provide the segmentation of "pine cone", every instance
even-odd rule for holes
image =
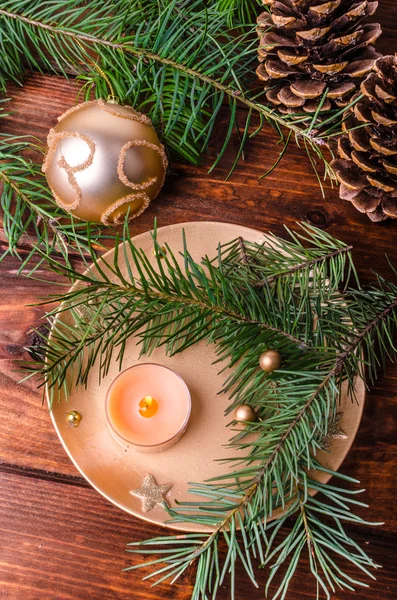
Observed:
[[[381,221],[389,217],[397,219],[397,55],[383,57],[377,60],[371,74],[361,83],[361,93],[365,96],[351,108],[343,125],[345,132],[338,140],[338,151],[340,159],[334,160],[331,164],[340,182],[340,197],[351,202],[360,212],[367,213],[372,221]]]
[[[290,114],[300,112],[314,113],[318,108],[326,89],[330,89],[320,111],[347,106],[362,79],[370,72],[375,61],[380,55],[376,53],[372,45],[382,33],[379,23],[366,23],[375,12],[379,2],[368,0],[262,0],[265,5],[269,5],[270,13],[266,11],[258,17],[258,32],[260,36],[259,57],[261,63],[256,72],[259,78],[264,81],[267,98],[280,112]]]

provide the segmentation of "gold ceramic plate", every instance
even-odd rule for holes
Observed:
[[[164,526],[168,516],[161,507],[146,513],[142,511],[140,499],[129,494],[131,490],[140,486],[146,474],[152,474],[159,485],[170,483],[172,487],[167,497],[170,504],[174,505],[175,500],[184,501],[192,498],[187,492],[189,482],[201,482],[224,472],[225,466],[215,461],[230,456],[232,451],[225,447],[232,433],[226,426],[232,418],[223,415],[229,398],[217,395],[226,377],[225,373],[218,375],[221,365],[213,365],[215,354],[213,347],[199,344],[172,358],[166,357],[160,348],[140,362],[155,362],[172,368],[181,375],[189,387],[192,398],[192,413],[187,431],[174,446],[162,452],[153,454],[143,454],[119,445],[108,428],[105,413],[105,398],[108,387],[118,373],[117,363],[112,364],[108,375],[99,385],[98,378],[98,367],[92,368],[87,388],[81,387],[72,390],[68,403],[62,402],[54,405],[51,415],[55,428],[66,451],[79,471],[96,490],[111,502],[133,515],[151,522]],[[240,236],[252,242],[264,241],[262,232],[236,225],[212,222],[194,222],[169,226],[157,230],[160,244],[168,243],[177,257],[182,248],[182,229],[185,230],[189,251],[197,261],[204,255],[215,256],[218,243],[226,243]],[[344,413],[340,425],[346,435],[345,439],[335,438],[329,452],[322,452],[321,461],[328,469],[337,470],[348,453],[357,431],[361,419],[365,395],[364,385],[357,381],[357,403],[342,393],[340,412]],[[149,232],[134,237],[134,244],[145,251],[148,258],[155,264],[152,239]],[[125,354],[123,369],[138,363],[139,350],[134,339],[130,339]],[[79,427],[73,428],[67,423],[67,411],[76,410],[82,414],[82,420]],[[174,524],[173,529],[189,531],[200,529],[190,524]],[[124,254],[120,251],[119,256],[121,271],[127,273],[124,261]],[[114,249],[106,253],[106,258],[112,261]],[[329,477],[323,476],[321,481],[327,481]],[[62,313],[62,320],[68,316]]]

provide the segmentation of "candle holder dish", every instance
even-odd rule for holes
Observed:
[[[143,453],[154,453],[166,450],[175,444],[186,431],[191,413],[191,396],[187,385],[180,375],[170,368],[160,364],[143,362],[123,370],[112,382],[107,392],[105,403],[105,409],[108,425],[113,436],[124,448],[130,448]],[[157,397],[159,408],[153,416],[146,418],[142,413],[139,400],[146,397],[153,399]],[[124,409],[124,419],[118,415],[119,411]],[[149,443],[154,436],[159,440],[155,443]],[[128,387],[127,394],[122,390],[123,385]],[[146,438],[146,442],[139,443],[137,439]],[[151,395],[143,394],[142,390],[150,391]]]
[[[132,515],[166,527],[169,516],[160,503],[148,512],[143,511],[141,499],[130,492],[143,488],[146,476],[153,476],[157,486],[170,488],[165,498],[172,508],[176,501],[190,501],[195,499],[188,492],[190,482],[202,482],[225,472],[226,466],[218,461],[236,457],[236,449],[227,444],[234,433],[228,426],[234,415],[224,415],[229,399],[219,393],[230,371],[219,372],[226,366],[221,362],[215,363],[217,357],[214,347],[205,343],[198,343],[172,357],[167,356],[163,347],[156,348],[151,354],[150,360],[178,372],[188,386],[191,397],[191,411],[188,428],[178,442],[160,452],[150,453],[136,452],[132,447],[117,441],[108,424],[105,407],[107,389],[119,374],[119,363],[115,360],[110,364],[107,376],[100,380],[99,365],[94,365],[89,374],[87,385],[72,389],[67,402],[54,403],[51,414],[55,428],[66,451],[76,467],[95,489],[111,502]],[[263,242],[266,237],[261,232],[242,226],[211,222],[191,222],[157,229],[158,242],[162,245],[169,244],[183,269],[183,248],[182,231],[184,229],[189,250],[194,260],[198,260],[203,256],[216,256],[218,243],[224,244],[239,237],[252,242]],[[348,453],[360,423],[365,397],[365,385],[357,379],[354,402],[348,392],[346,386],[342,389],[339,410],[343,415],[339,424],[345,435],[334,439],[329,449],[318,453],[318,458],[326,469],[337,470]],[[128,338],[124,352],[123,369],[142,363],[140,336]],[[133,241],[136,247],[142,249],[153,266],[157,265],[151,234],[148,232],[135,237]],[[210,527],[175,522],[172,527],[181,531],[208,531]],[[73,410],[78,411],[82,418],[78,427],[71,427],[66,415]],[[119,254],[119,268],[128,277],[128,270],[122,250]],[[56,317],[69,324],[73,324],[72,316],[66,310]],[[112,263],[114,249],[105,254],[105,259]],[[323,482],[328,481],[329,475],[324,472],[317,477]]]

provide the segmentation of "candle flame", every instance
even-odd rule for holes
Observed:
[[[139,403],[139,408],[140,406],[139,412],[142,416],[148,418],[153,416],[157,413],[158,409],[158,404],[156,400],[151,396],[147,394]]]

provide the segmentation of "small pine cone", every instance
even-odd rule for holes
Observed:
[[[382,33],[379,23],[367,23],[368,19],[376,12],[378,2],[369,0],[261,0],[270,8],[258,17],[258,32],[260,39],[258,54],[261,63],[257,69],[257,75],[265,84],[266,95],[269,102],[276,106],[279,112],[289,114],[316,112],[328,87],[327,96],[320,111],[347,106],[358,87],[361,80],[370,72],[375,60],[379,57],[372,45]]]
[[[340,183],[340,198],[350,201],[359,211],[365,213],[374,221],[382,221],[389,217],[397,218],[397,56],[384,56],[377,60],[372,71],[361,85],[361,92],[364,96],[349,111],[343,126],[345,133],[338,139],[338,153],[341,158],[335,160],[331,163]]]

